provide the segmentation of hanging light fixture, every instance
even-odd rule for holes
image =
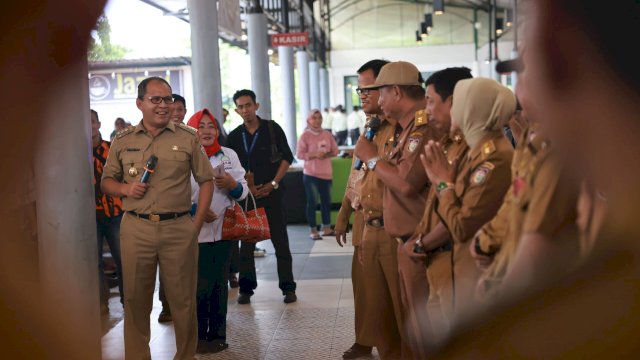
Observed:
[[[504,31],[504,19],[502,18],[496,18],[495,21],[495,30],[497,35],[501,35]]]
[[[417,30],[415,31],[416,37],[416,42],[420,43],[421,41],[422,43],[422,38],[419,30]]]
[[[424,22],[426,25],[427,29],[427,33],[430,33],[433,27],[433,14],[431,13],[426,13],[424,16]]]
[[[433,6],[434,14],[436,15],[440,15],[444,14],[445,10],[445,7],[444,0],[434,0],[433,2]]]
[[[420,27],[420,33],[422,37],[424,37],[428,36],[429,32],[427,26],[425,22],[421,22]]]

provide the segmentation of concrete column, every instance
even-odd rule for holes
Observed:
[[[260,105],[258,112],[258,116],[271,120],[270,82],[269,71],[269,66],[268,45],[269,41],[267,31],[267,20],[262,10],[260,7],[251,9],[253,12],[247,14],[247,23],[248,47],[250,59],[251,69],[252,90],[256,93],[257,101]]]
[[[61,331],[73,331],[64,337],[51,334],[51,339],[68,339],[69,344],[55,344],[61,350],[78,346],[93,354],[95,359],[101,359],[101,328],[99,304],[99,277],[94,195],[88,82],[87,78],[88,68],[85,62],[69,67],[65,74],[60,74],[58,84],[46,90],[56,98],[45,105],[43,113],[53,115],[49,120],[39,122],[38,131],[34,134],[38,139],[34,162],[39,263],[40,279],[42,294],[33,294],[56,314],[64,314],[59,323]],[[49,321],[54,318],[54,314],[49,318],[41,321]]]
[[[281,84],[283,104],[283,112],[285,125],[284,128],[288,143],[294,154],[295,154],[297,146],[296,110],[295,97],[294,63],[293,54],[293,47],[283,46],[279,46],[278,51],[281,73]]]
[[[194,112],[206,108],[212,111],[218,122],[220,128],[224,133],[222,110],[221,81],[218,38],[218,17],[217,2],[208,0],[188,0],[187,4],[190,16],[192,59],[192,74],[194,93]]]
[[[320,92],[319,69],[319,65],[317,61],[310,61],[309,64],[309,78],[310,100],[310,107],[316,109],[320,109]]]
[[[320,105],[321,111],[329,107],[330,100],[329,99],[329,77],[328,70],[324,67],[320,69]]]
[[[309,74],[309,60],[307,52],[303,50],[296,52],[299,83],[299,95],[300,111],[301,119],[305,120],[310,110],[310,97]]]

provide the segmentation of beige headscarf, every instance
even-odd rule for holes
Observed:
[[[451,110],[452,120],[461,130],[470,148],[474,148],[487,133],[500,131],[514,113],[516,108],[516,100],[512,91],[494,80],[486,78],[474,78],[459,81],[456,85],[453,95],[453,105]]]

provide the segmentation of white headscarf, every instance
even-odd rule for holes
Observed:
[[[453,94],[453,103],[451,111],[452,121],[458,125],[471,149],[474,148],[487,133],[500,131],[514,113],[516,108],[516,99],[512,91],[494,80],[486,78],[475,78],[458,81]]]

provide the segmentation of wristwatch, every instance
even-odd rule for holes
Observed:
[[[277,183],[274,179],[273,181],[272,179],[271,184],[274,190],[277,190],[279,187],[278,181]]]
[[[373,171],[375,168],[377,164],[377,161],[380,160],[380,157],[377,157],[377,156],[367,161],[367,166],[369,170]]]

